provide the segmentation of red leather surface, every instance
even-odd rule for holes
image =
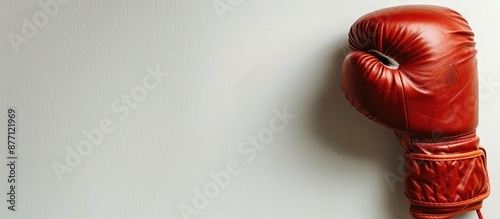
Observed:
[[[342,68],[342,88],[351,104],[366,116],[394,130],[397,137],[406,151],[406,163],[405,192],[411,204],[410,211],[415,218],[448,218],[462,212],[481,208],[482,200],[489,195],[489,186],[485,154],[479,146],[479,139],[475,133],[478,123],[478,87],[476,51],[473,33],[466,20],[458,13],[446,7],[415,5],[388,8],[369,13],[356,21],[352,26],[349,33],[349,44],[352,51],[345,58]]]

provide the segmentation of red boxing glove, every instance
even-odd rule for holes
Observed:
[[[489,181],[487,171],[485,150],[479,146],[479,139],[476,135],[476,128],[478,124],[478,85],[476,53],[474,35],[467,22],[459,13],[444,7],[416,5],[387,8],[370,13],[357,20],[352,26],[349,33],[349,44],[351,51],[343,61],[341,85],[346,97],[355,108],[369,118],[394,130],[398,139],[405,150],[405,178],[404,182],[405,194],[409,201],[411,216],[420,219],[442,219],[449,218],[468,211],[476,210],[481,219],[482,202],[489,194]]]

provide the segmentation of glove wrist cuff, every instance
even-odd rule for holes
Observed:
[[[411,152],[405,153],[405,193],[411,205],[410,212],[415,218],[424,219],[431,218],[435,219],[446,218],[460,214],[466,211],[479,210],[482,206],[482,201],[489,195],[490,189],[486,166],[486,154],[483,148],[467,152],[448,154],[424,154]]]

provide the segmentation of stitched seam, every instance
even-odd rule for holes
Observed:
[[[470,204],[481,201],[485,199],[489,196],[490,192],[489,186],[487,191],[475,197],[460,202],[446,203],[431,203],[418,201],[408,198],[409,202],[413,205],[420,207],[457,207]]]
[[[398,69],[397,68],[398,72],[399,79],[401,83],[403,96],[404,110],[405,115],[406,131],[409,131],[409,126],[408,109],[406,97],[405,86],[403,82],[401,73],[399,67]],[[412,150],[413,150],[413,140],[411,137],[410,140],[409,144]]]
[[[405,158],[415,160],[439,161],[449,161],[458,160],[471,159],[479,157],[484,157],[485,159],[485,153],[481,150],[477,150],[471,152],[456,154],[448,155],[443,155],[435,154],[437,155],[429,154],[408,153],[407,152],[404,156]]]
[[[426,145],[429,144],[439,144],[437,145],[443,144],[447,144],[450,142],[455,142],[457,143],[472,140],[476,138],[477,138],[476,133],[476,131],[473,131],[468,133],[457,136],[451,137],[447,137],[436,139],[427,139],[415,138],[414,142],[418,144]]]
[[[429,218],[442,219],[446,219],[455,216],[464,212],[475,210],[478,210],[482,208],[482,204],[481,202],[479,203],[473,204],[457,211],[453,213],[443,214],[438,215],[434,215],[423,213],[417,213],[411,210],[410,209],[410,214],[411,214],[416,217],[418,217],[422,219]]]
[[[473,155],[464,157],[456,158],[424,158],[410,157],[406,157],[410,159],[420,161],[418,160],[427,161],[456,161],[461,160],[472,159],[477,158],[482,156],[480,155]]]

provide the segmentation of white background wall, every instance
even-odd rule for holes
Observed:
[[[498,134],[500,99],[500,76],[497,71],[500,32],[497,27],[500,3],[496,1],[409,1],[255,0],[249,1],[227,0],[125,1],[67,0],[47,9],[41,6],[38,0],[4,1],[0,9],[0,52],[2,132],[6,133],[7,108],[15,107],[17,127],[16,212],[7,211],[8,174],[5,144],[0,151],[0,182],[1,218],[183,218],[179,207],[190,208],[199,215],[189,218],[322,218],[395,219],[410,218],[401,183],[387,184],[385,175],[402,176],[398,170],[403,152],[391,131],[365,118],[349,105],[340,89],[339,69],[346,52],[347,33],[351,24],[365,13],[392,5],[426,3],[448,6],[460,12],[469,22],[476,34],[480,75],[480,124],[478,131],[483,146],[487,149],[492,192],[482,208],[485,218],[498,218],[500,214],[496,206],[500,201],[500,158]],[[228,164],[233,171],[226,185],[216,187],[210,173],[220,174]],[[248,139],[260,135],[269,141],[259,151],[249,146]],[[295,116],[286,126],[275,115],[284,109]],[[231,10],[218,15],[213,2],[226,4]],[[17,46],[8,39],[14,34],[25,38]],[[268,134],[273,121],[282,129]],[[38,18],[36,31],[27,26],[34,22],[33,17]],[[158,85],[147,90],[143,82]],[[477,218],[473,213],[456,218]],[[7,141],[6,134],[0,134],[2,143]],[[158,81],[150,75],[159,71]],[[127,96],[134,95],[127,106]],[[203,190],[209,188],[209,198]],[[89,139],[85,132],[94,133]],[[206,200],[195,192],[200,191]]]

